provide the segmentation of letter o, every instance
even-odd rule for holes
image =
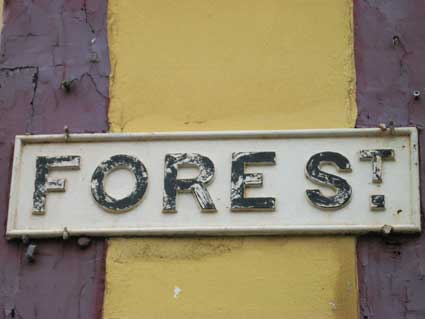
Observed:
[[[142,162],[136,158],[128,155],[118,154],[120,155],[115,155],[104,161],[96,168],[92,176],[91,183],[91,189],[92,195],[96,202],[104,209],[109,212],[116,213],[122,213],[130,210],[140,202],[147,188],[148,182],[148,174],[146,169]],[[121,199],[117,199],[107,194],[104,188],[104,181],[105,177],[115,170],[124,168],[130,170],[134,175],[136,179],[135,188],[129,195]]]

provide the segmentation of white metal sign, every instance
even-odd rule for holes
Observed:
[[[415,128],[398,128],[391,131],[376,129],[353,129],[286,131],[155,133],[147,134],[96,134],[17,136],[16,140],[7,231],[8,238],[26,235],[32,237],[61,237],[64,232],[71,235],[116,236],[123,235],[230,234],[295,234],[389,232],[420,232],[419,186],[417,132]]]

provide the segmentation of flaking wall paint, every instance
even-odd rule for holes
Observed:
[[[109,39],[112,68],[109,116],[112,132],[154,131],[319,128],[331,127],[353,127],[355,120],[352,13],[351,1],[195,1],[147,1],[129,2],[114,0],[109,3]],[[272,318],[357,318],[357,297],[355,239],[351,237],[286,237],[250,238],[198,238],[114,239],[109,241],[104,309],[105,318],[219,318],[258,318],[263,315]]]
[[[425,2],[421,0],[400,1],[396,0],[380,0],[366,1],[355,1],[355,43],[357,78],[357,103],[359,111],[357,127],[375,127],[382,123],[393,121],[396,126],[416,126],[419,130],[419,135],[421,182],[421,194],[422,204],[425,197],[424,177],[425,161],[425,136],[423,130],[425,123],[425,65],[424,61],[425,49]],[[368,319],[413,319],[425,317],[425,231],[418,235],[412,236],[403,235],[386,238],[379,236],[366,236],[358,238],[358,264],[361,318]],[[421,98],[415,99],[412,94],[415,89],[421,91]],[[424,229],[424,211],[422,206],[422,229]]]
[[[25,256],[27,247],[20,241],[6,241],[4,236],[7,216],[14,139],[15,135],[63,133],[66,124],[73,133],[104,132],[108,130],[107,119],[109,80],[109,60],[107,38],[107,0],[94,0],[88,1],[72,0],[39,1],[16,0],[4,2],[0,52],[0,234],[0,319],[17,318],[72,319],[101,318],[104,293],[105,239],[93,239],[90,245],[84,249],[78,246],[76,240],[32,240],[38,246],[34,263],[29,263]],[[71,92],[65,92],[61,87],[61,82],[74,79]],[[96,54],[96,62],[92,57]]]

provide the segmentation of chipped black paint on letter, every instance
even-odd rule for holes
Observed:
[[[91,185],[92,196],[101,207],[107,211],[114,213],[120,213],[128,211],[137,205],[143,197],[148,185],[148,174],[146,168],[140,160],[134,157],[127,155],[120,154],[112,156],[107,160],[104,161],[97,167],[92,176]],[[127,169],[133,173],[136,180],[135,187],[131,194],[124,198],[120,199],[116,199],[106,193],[104,186],[104,178],[116,169]]]
[[[382,160],[393,160],[395,152],[391,149],[376,149],[372,150],[360,150],[360,160],[365,161],[372,161],[372,181],[375,183],[382,183]]]
[[[176,198],[177,192],[192,192],[195,196],[201,208],[201,212],[215,212],[216,208],[210,195],[205,186],[211,182],[214,176],[215,170],[213,162],[207,157],[194,153],[176,153],[172,154],[166,154],[165,159],[164,186],[163,205],[163,212],[168,213],[176,213]],[[200,173],[196,178],[190,179],[177,179],[178,167],[195,167],[199,169]]]
[[[68,170],[79,169],[80,165],[80,156],[69,156],[47,157],[41,156],[36,158],[36,173],[34,186],[32,214],[37,215],[44,215],[46,211],[46,198],[48,192],[65,192],[65,179],[48,179],[49,169],[57,169]]]
[[[238,152],[232,154],[231,190],[231,211],[273,211],[275,208],[275,198],[271,197],[257,198],[245,198],[245,187],[261,187],[263,180],[263,174],[259,173],[245,174],[245,165],[274,165],[276,156],[275,152]]]
[[[318,208],[329,209],[338,209],[347,204],[351,197],[352,189],[346,180],[342,178],[322,171],[319,167],[323,164],[331,164],[336,166],[337,170],[349,172],[351,171],[351,166],[347,158],[341,154],[334,152],[322,152],[314,155],[310,158],[306,166],[306,175],[308,179],[317,184],[331,187],[336,191],[336,195],[332,196],[326,196],[322,195],[320,190],[316,189],[310,190],[306,190],[306,194],[311,203]]]
[[[373,210],[384,210],[385,208],[385,195],[371,195],[370,198],[370,208]]]

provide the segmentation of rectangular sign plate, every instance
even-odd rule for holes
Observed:
[[[393,130],[367,129],[307,130],[297,131],[199,132],[132,134],[88,134],[16,136],[7,231],[7,237],[60,237],[64,234],[74,236],[192,235],[313,234],[383,232],[420,232],[420,212],[417,132],[415,128],[397,128]]]

